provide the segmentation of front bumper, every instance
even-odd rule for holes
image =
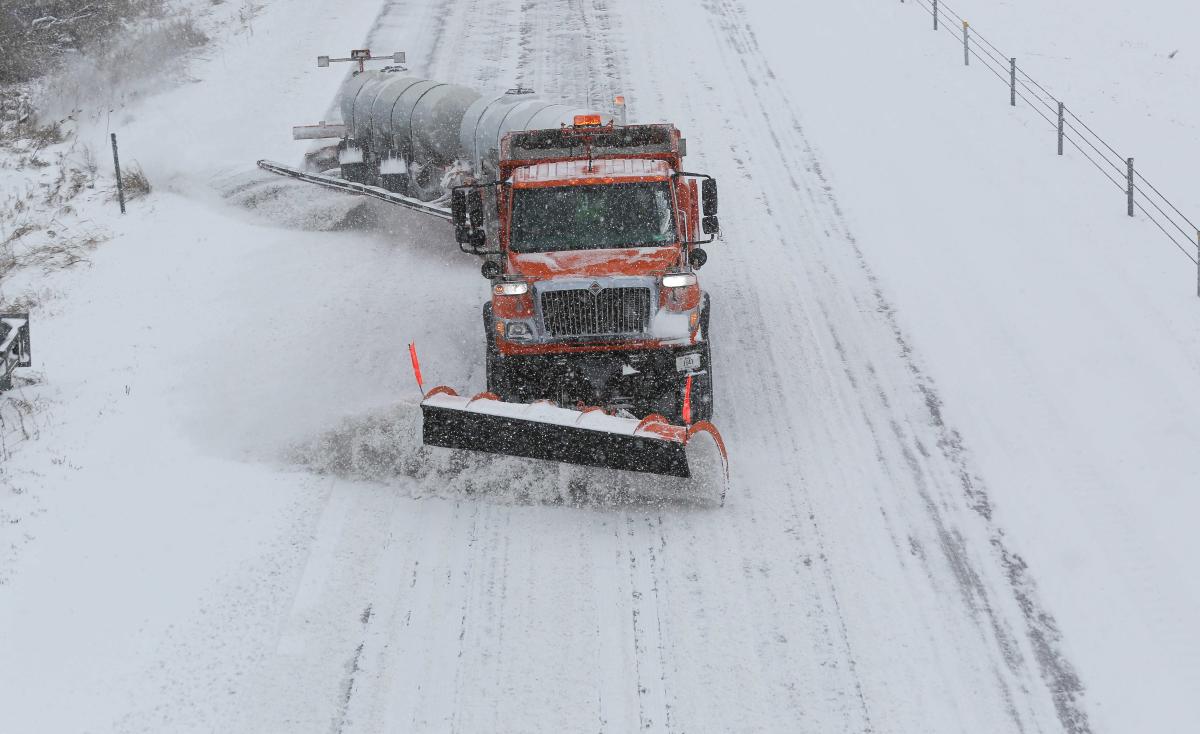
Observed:
[[[539,342],[506,340],[496,337],[497,350],[505,357],[513,356],[566,357],[572,355],[590,355],[611,353],[614,359],[636,359],[641,353],[654,353],[687,348],[699,344],[689,336],[674,340],[651,339],[607,340],[596,340],[590,341],[581,339],[563,340],[548,340]]]
[[[684,310],[676,310],[660,305],[664,296],[656,276],[623,276],[599,278],[562,278],[534,283],[528,306],[517,308],[494,301],[495,322],[492,326],[497,347],[502,355],[536,355],[615,351],[625,352],[682,347],[695,344],[700,307]],[[609,292],[615,290],[634,291],[645,289],[649,297],[647,314],[634,330],[613,329],[615,333],[588,333],[562,334],[561,325],[552,333],[549,322],[551,318],[544,309],[544,297],[553,293],[591,290],[595,296],[597,289]]]
[[[684,345],[670,345],[660,344],[652,348],[632,348],[626,343],[623,349],[605,348],[601,345],[591,345],[594,349],[585,349],[580,345],[572,345],[575,351],[529,351],[500,356],[507,370],[514,370],[534,382],[552,385],[581,380],[591,384],[594,389],[605,391],[648,387],[654,382],[654,387],[673,386],[688,375],[701,374],[708,371],[708,351],[703,341]],[[564,345],[543,345],[548,350]]]

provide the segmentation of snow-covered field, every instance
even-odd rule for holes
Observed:
[[[1052,133],[979,68],[966,69],[917,6],[895,3],[524,1],[518,0],[266,3],[250,24],[230,24],[189,67],[190,81],[81,127],[80,138],[102,150],[109,125],[157,188],[120,219],[99,199],[82,213],[111,234],[84,269],[22,276],[46,301],[33,315],[37,381],[1,398],[35,404],[33,436],[7,436],[0,485],[0,729],[7,731],[1073,731],[1188,731],[1200,678],[1200,578],[1191,569],[1200,547],[1189,526],[1200,485],[1200,305],[1190,264],[1079,158],[1054,156]],[[440,223],[396,216],[366,227],[356,202],[255,174],[254,159],[299,160],[289,126],[325,118],[342,71],[315,68],[313,56],[358,47],[365,37],[376,51],[406,50],[415,72],[483,88],[521,85],[580,102],[627,94],[632,120],[675,122],[689,139],[690,167],[721,179],[724,237],[701,275],[713,294],[718,423],[730,447],[733,477],[727,506],[718,510],[615,494],[587,472],[421,449],[405,343],[418,342],[427,379],[469,389],[484,384],[478,313],[486,284]],[[1200,48],[1191,37],[1197,10],[1181,0],[1157,0],[1140,16],[1115,3],[993,4],[962,0],[954,7],[1070,102],[1181,204],[1200,201],[1194,174]]]

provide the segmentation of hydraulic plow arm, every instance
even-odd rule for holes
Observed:
[[[451,211],[447,208],[389,191],[385,189],[339,178],[300,170],[267,160],[258,160],[257,167],[277,175],[293,178],[325,187],[349,193],[367,196],[448,221],[451,219]]]

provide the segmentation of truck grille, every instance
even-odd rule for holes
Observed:
[[[544,324],[547,333],[554,337],[632,334],[646,331],[650,310],[650,289],[642,287],[625,288],[606,288],[594,294],[588,289],[542,291],[541,302]]]

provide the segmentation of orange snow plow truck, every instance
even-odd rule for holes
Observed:
[[[673,125],[602,125],[599,115],[581,115],[559,128],[507,133],[502,140],[498,183],[456,187],[451,200],[457,240],[467,249],[485,257],[483,272],[491,282],[491,300],[482,308],[488,393],[460,403],[431,396],[424,401],[426,443],[685,477],[691,474],[686,447],[699,433],[723,454],[720,436],[710,422],[714,410],[709,327],[711,303],[695,272],[707,257],[697,236],[717,231],[715,180],[682,172],[682,140]],[[488,248],[487,209],[494,211],[496,247]]]
[[[428,390],[421,401],[425,444],[699,480],[722,499],[729,469],[723,441],[711,421],[714,405],[710,331],[711,301],[696,275],[718,230],[716,180],[682,170],[686,144],[673,124],[623,124],[624,102],[619,96],[615,115],[545,102],[520,89],[489,97],[463,87],[400,76],[393,68],[355,73],[342,88],[342,122],[297,129],[297,137],[337,136],[338,177],[294,171],[261,161],[268,170],[356,191],[428,213],[449,199],[448,217],[461,250],[482,258],[491,298],[483,305],[480,329],[487,374],[486,391],[464,396],[445,386]],[[416,351],[411,354],[420,381]]]

